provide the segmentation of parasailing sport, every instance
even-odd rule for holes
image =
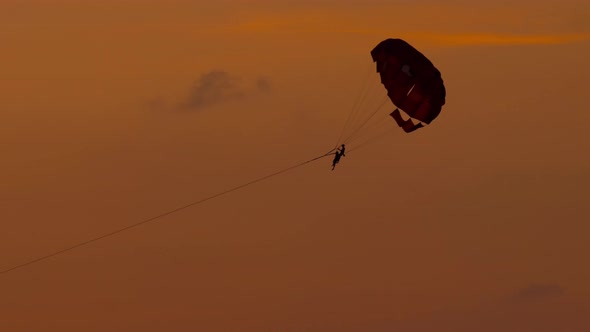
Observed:
[[[371,82],[379,84],[377,80],[368,80],[375,72],[370,73],[365,81],[362,91],[349,114],[335,147],[326,153],[275,172],[186,204],[147,219],[145,219],[59,250],[2,270],[0,274],[4,274],[73,250],[160,219],[174,213],[205,202],[278,175],[331,155],[335,155],[332,164],[332,171],[344,156],[347,144],[353,146],[349,152],[381,137],[395,127],[391,125],[390,116],[408,134],[431,123],[440,114],[442,107],[445,103],[446,91],[440,72],[425,56],[408,43],[400,39],[386,39],[378,44],[370,53],[380,77],[380,82],[385,88],[388,94],[375,106],[366,106],[366,102],[371,102],[371,93],[382,94],[382,89],[375,89],[374,83],[372,90],[366,82]],[[376,117],[377,121],[370,122],[379,111],[386,103],[388,98],[394,104],[395,110],[384,117]],[[401,113],[403,111],[410,119],[404,120]],[[358,144],[360,137],[365,137],[365,141]]]
[[[341,146],[341,150],[332,149],[331,154],[335,154],[332,170],[344,154],[345,145],[352,146],[350,152],[379,138],[392,131],[391,117],[405,133],[411,133],[429,124],[439,116],[446,99],[446,90],[440,72],[427,57],[404,40],[391,38],[382,41],[371,50],[370,54],[380,77],[380,81],[370,79],[374,74],[375,70],[370,70],[367,79],[363,84],[361,93],[351,111],[336,145]],[[387,104],[387,98],[392,102],[396,109],[391,112],[380,113],[381,108]],[[380,84],[385,88],[386,95],[379,99],[374,96],[384,93]],[[406,121],[402,115],[402,111],[407,117]]]

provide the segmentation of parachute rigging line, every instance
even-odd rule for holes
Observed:
[[[362,96],[360,103],[356,108],[351,118],[345,131],[348,134],[343,135],[349,137],[364,126],[363,120],[371,110],[375,107],[374,103],[378,101],[376,98],[376,94],[380,94],[380,89],[379,85],[375,83],[371,83],[367,89]],[[345,137],[344,141],[346,142],[349,139]],[[371,117],[369,115],[369,120]]]
[[[5,274],[10,272],[56,256],[106,238],[140,226],[164,217],[174,213],[227,194],[240,189],[264,180],[281,174],[330,155],[333,154],[334,148],[328,152],[324,154],[273,173],[251,181],[221,192],[163,213],[158,215],[138,222],[91,239],[46,255],[31,260],[4,270],[0,271],[0,274]]]
[[[372,73],[369,66],[367,74],[363,82],[360,86],[360,90],[354,103],[349,113],[342,130],[336,142],[335,147],[339,145],[343,136],[353,121],[357,114],[359,109],[367,94],[368,90],[368,84],[369,80]]]
[[[392,133],[393,129],[396,129],[393,127],[388,129],[380,133],[379,134],[367,139],[361,143],[358,144],[351,148],[347,153],[351,152],[366,146],[369,144],[374,142],[386,136],[387,134]]]
[[[359,141],[375,136],[375,132],[380,132],[384,130],[389,130],[396,127],[391,126],[389,114],[385,116],[378,117],[373,123],[367,125],[363,130],[353,137],[347,140],[347,145],[351,146],[355,144]]]
[[[387,97],[384,97],[383,100],[379,106],[375,108],[375,109],[368,118],[365,119],[360,126],[359,126],[345,139],[345,143],[346,142],[352,139],[356,135],[354,134],[358,134],[359,130],[365,126],[369,120],[375,116],[380,109],[385,105],[387,101]]]

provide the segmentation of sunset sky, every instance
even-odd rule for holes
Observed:
[[[406,135],[386,115],[395,108],[389,101],[378,114],[388,135],[349,151],[333,172],[328,157],[75,250],[0,275],[0,332],[151,331],[462,332],[590,332],[590,107],[590,0],[480,0],[474,1],[378,0],[192,0],[0,0],[0,271],[127,226],[319,156],[334,146],[367,76],[376,104],[385,96],[369,52],[385,38],[402,38],[424,53],[442,73],[448,96],[440,116],[425,128]]]

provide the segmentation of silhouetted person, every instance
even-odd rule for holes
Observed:
[[[332,169],[333,170],[338,162],[339,162],[341,157],[346,155],[344,154],[345,150],[345,146],[346,145],[342,144],[340,149],[335,152],[335,156],[333,160]]]

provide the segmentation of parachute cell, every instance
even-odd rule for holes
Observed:
[[[380,74],[381,82],[387,91],[387,95],[394,105],[405,113],[411,118],[424,123],[429,124],[439,115],[446,98],[446,90],[439,70],[420,52],[408,43],[401,39],[386,39],[378,44],[370,53],[376,65],[376,71]],[[411,119],[404,120],[398,109],[390,114],[404,131],[411,132],[424,126],[420,123],[414,124]]]

